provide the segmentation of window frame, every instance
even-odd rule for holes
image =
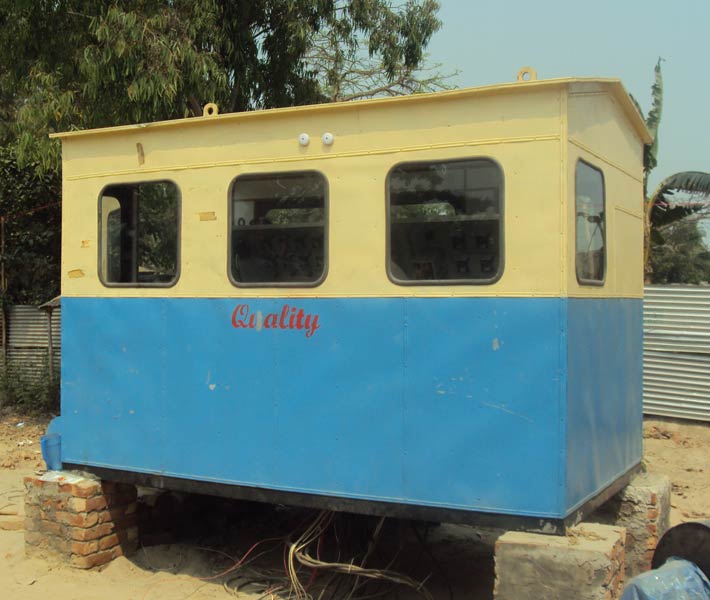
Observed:
[[[385,180],[385,219],[386,235],[385,262],[387,277],[394,284],[400,286],[417,286],[421,287],[454,285],[459,286],[468,285],[473,286],[492,285],[500,281],[505,271],[505,173],[499,161],[489,156],[475,156],[473,157],[463,157],[401,161],[391,166]],[[499,203],[498,218],[499,226],[498,247],[499,251],[498,270],[492,277],[484,279],[453,279],[403,280],[396,278],[391,271],[392,243],[392,229],[390,181],[394,171],[402,166],[429,165],[440,163],[458,163],[471,161],[488,162],[498,170],[499,178]]]
[[[233,178],[228,188],[227,199],[228,204],[227,241],[227,276],[232,285],[238,288],[314,288],[323,284],[328,277],[330,265],[330,250],[329,245],[330,235],[330,190],[329,181],[324,172],[316,169],[297,169],[299,170],[253,172],[241,173]],[[262,179],[268,177],[288,176],[298,174],[314,174],[322,179],[323,187],[323,272],[317,280],[306,282],[238,282],[233,275],[233,259],[232,247],[235,228],[233,224],[235,199],[234,198],[234,189],[240,179]]]
[[[176,181],[166,178],[153,180],[143,180],[109,183],[102,188],[98,196],[98,236],[97,271],[99,280],[104,287],[111,288],[173,288],[181,278],[182,234],[182,190]],[[176,270],[174,278],[170,282],[158,283],[126,282],[109,282],[104,278],[102,254],[103,247],[102,208],[102,199],[109,188],[121,186],[136,186],[153,183],[168,183],[174,185],[177,192],[176,230],[177,234],[176,253]]]
[[[606,283],[608,260],[607,212],[606,193],[606,181],[604,171],[600,168],[581,158],[578,158],[575,164],[575,182],[574,205],[574,258],[575,274],[578,285],[585,286],[603,287]],[[602,211],[604,216],[602,232],[604,245],[603,268],[603,275],[602,279],[589,279],[581,278],[577,266],[578,219],[577,212],[578,187],[579,183],[578,173],[580,163],[599,173],[601,177],[602,187]]]

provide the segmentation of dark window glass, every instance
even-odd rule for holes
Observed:
[[[392,170],[388,181],[389,221],[388,266],[390,276],[395,282],[490,283],[500,276],[502,265],[502,175],[499,167],[489,159],[465,160],[402,164]]]
[[[315,285],[324,278],[326,265],[326,180],[321,174],[314,172],[295,172],[276,174],[250,175],[238,177],[232,187],[230,262],[231,277],[235,283],[246,285],[287,285],[291,286]]]
[[[144,183],[113,185],[106,187],[100,199],[100,216],[101,238],[100,270],[102,279],[106,284],[158,285],[170,285],[177,279],[178,265],[179,197],[178,187],[170,182],[148,182]]]
[[[581,161],[577,164],[576,173],[576,270],[577,278],[580,283],[589,283],[598,284],[604,282],[605,272],[605,200],[603,172]]]

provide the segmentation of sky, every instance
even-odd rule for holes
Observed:
[[[646,114],[650,107],[654,68],[659,57],[663,58],[664,102],[659,139],[659,163],[650,180],[651,189],[665,177],[680,171],[695,170],[710,171],[710,0],[596,0],[589,2],[554,0],[439,0],[441,7],[438,15],[444,25],[433,37],[428,49],[430,63],[440,63],[443,72],[460,72],[450,81],[458,87],[470,87],[515,81],[520,67],[534,66],[540,79],[563,77],[612,77],[621,79],[625,87],[637,100]]]

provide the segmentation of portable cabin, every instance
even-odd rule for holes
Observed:
[[[449,521],[500,522],[533,530],[558,531],[624,485],[642,458],[641,346],[642,342],[642,155],[649,136],[641,117],[618,79],[566,79],[529,81],[414,96],[219,115],[211,104],[203,117],[61,134],[63,160],[62,351],[61,415],[50,428],[61,435],[63,464],[118,480],[277,502]]]

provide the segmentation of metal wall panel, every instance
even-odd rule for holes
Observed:
[[[710,421],[710,286],[649,286],[645,287],[644,309],[644,413],[654,415],[697,420]]]
[[[48,377],[47,369],[48,351],[48,314],[35,306],[12,306],[7,312],[7,365],[9,370],[34,379],[43,379]],[[60,366],[60,308],[52,310],[52,332],[53,362],[57,374]]]

